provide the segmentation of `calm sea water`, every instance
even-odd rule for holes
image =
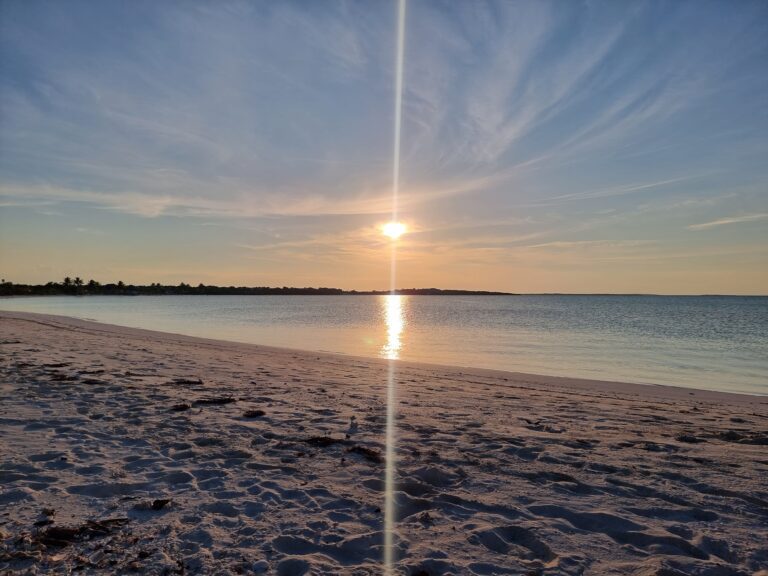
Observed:
[[[97,297],[51,297],[1,299],[0,309],[60,314],[128,326],[181,333],[190,335],[293,348],[556,375],[647,383],[653,383],[768,395],[768,297],[569,296],[436,296],[165,296]]]

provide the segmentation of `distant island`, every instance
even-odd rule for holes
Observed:
[[[76,296],[103,295],[133,296],[142,295],[386,295],[394,292],[384,290],[362,291],[353,290],[347,291],[338,288],[318,287],[246,287],[205,285],[201,283],[195,286],[183,282],[177,285],[163,285],[159,283],[153,283],[149,285],[135,285],[122,282],[102,284],[92,279],[87,282],[78,277],[73,278],[67,277],[61,282],[50,282],[38,285],[20,284],[4,281],[0,282],[0,296],[43,296],[66,295]],[[505,292],[463,290],[430,288],[395,289],[394,293],[400,295],[513,295]]]

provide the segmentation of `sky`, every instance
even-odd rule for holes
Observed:
[[[179,284],[327,286],[361,290],[389,288],[389,240],[380,233],[391,212],[396,7],[394,1],[233,2],[80,0],[0,0],[0,274],[7,280],[38,283],[70,276],[107,282]],[[768,294],[768,3],[761,1],[557,1],[503,2],[410,0],[406,17],[400,215],[410,231],[398,241],[398,286],[540,292],[693,293]]]

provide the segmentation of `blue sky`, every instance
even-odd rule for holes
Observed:
[[[107,281],[335,286],[360,289],[388,287],[388,248],[379,231],[391,208],[395,2],[158,2],[1,0],[0,9],[0,268],[7,279],[38,282],[70,274]],[[402,241],[399,285],[558,292],[767,293],[768,282],[768,4],[764,2],[443,2],[411,0],[407,6],[401,212],[411,231]]]

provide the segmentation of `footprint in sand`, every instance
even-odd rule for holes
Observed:
[[[481,545],[490,550],[502,554],[513,555],[526,560],[538,560],[548,563],[554,560],[558,557],[544,541],[537,537],[533,531],[524,527],[513,525],[474,531],[467,540],[472,544]]]

